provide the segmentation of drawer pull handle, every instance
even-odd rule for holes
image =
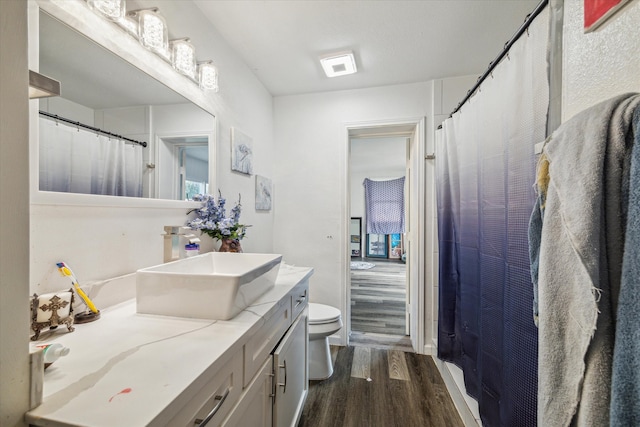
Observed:
[[[215,396],[214,400],[219,401],[204,419],[195,419],[194,424],[201,426],[199,427],[204,427],[215,415],[218,411],[228,396],[231,388],[227,388],[223,395],[219,395]]]
[[[301,304],[306,300],[306,294],[304,295],[302,295],[301,298],[296,300],[296,304],[295,307],[297,307]]]
[[[287,380],[287,373],[286,360],[284,360],[283,363],[283,365],[279,365],[279,368],[284,369],[284,383],[278,383],[278,387],[279,386],[283,387],[283,394],[287,393],[286,392]]]

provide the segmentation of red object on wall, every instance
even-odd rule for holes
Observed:
[[[585,31],[593,30],[603,22],[628,1],[629,0],[584,0],[584,27]]]

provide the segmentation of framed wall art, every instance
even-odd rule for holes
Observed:
[[[260,210],[267,211],[271,210],[272,206],[273,188],[272,181],[264,176],[256,175],[255,196],[255,206],[256,210]]]
[[[253,165],[252,138],[235,128],[231,128],[231,169],[238,172],[249,175],[253,174]]]
[[[585,33],[593,31],[608,19],[627,3],[630,1],[628,0],[584,0],[584,31]]]

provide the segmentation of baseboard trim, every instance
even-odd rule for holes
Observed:
[[[482,424],[480,420],[474,416],[474,413],[468,404],[476,404],[476,414],[477,412],[477,403],[472,398],[467,396],[465,391],[459,388],[450,369],[449,364],[437,358],[434,353],[432,357],[444,381],[448,391],[463,422],[466,427],[482,427]],[[458,369],[454,365],[453,368]]]
[[[426,344],[423,348],[423,353],[421,354],[428,355],[429,355],[433,357],[435,354],[435,349],[433,345]]]

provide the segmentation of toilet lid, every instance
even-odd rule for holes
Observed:
[[[334,307],[322,304],[313,303],[309,303],[309,323],[314,324],[325,323],[329,323],[335,321],[339,319],[341,315],[340,311]]]

